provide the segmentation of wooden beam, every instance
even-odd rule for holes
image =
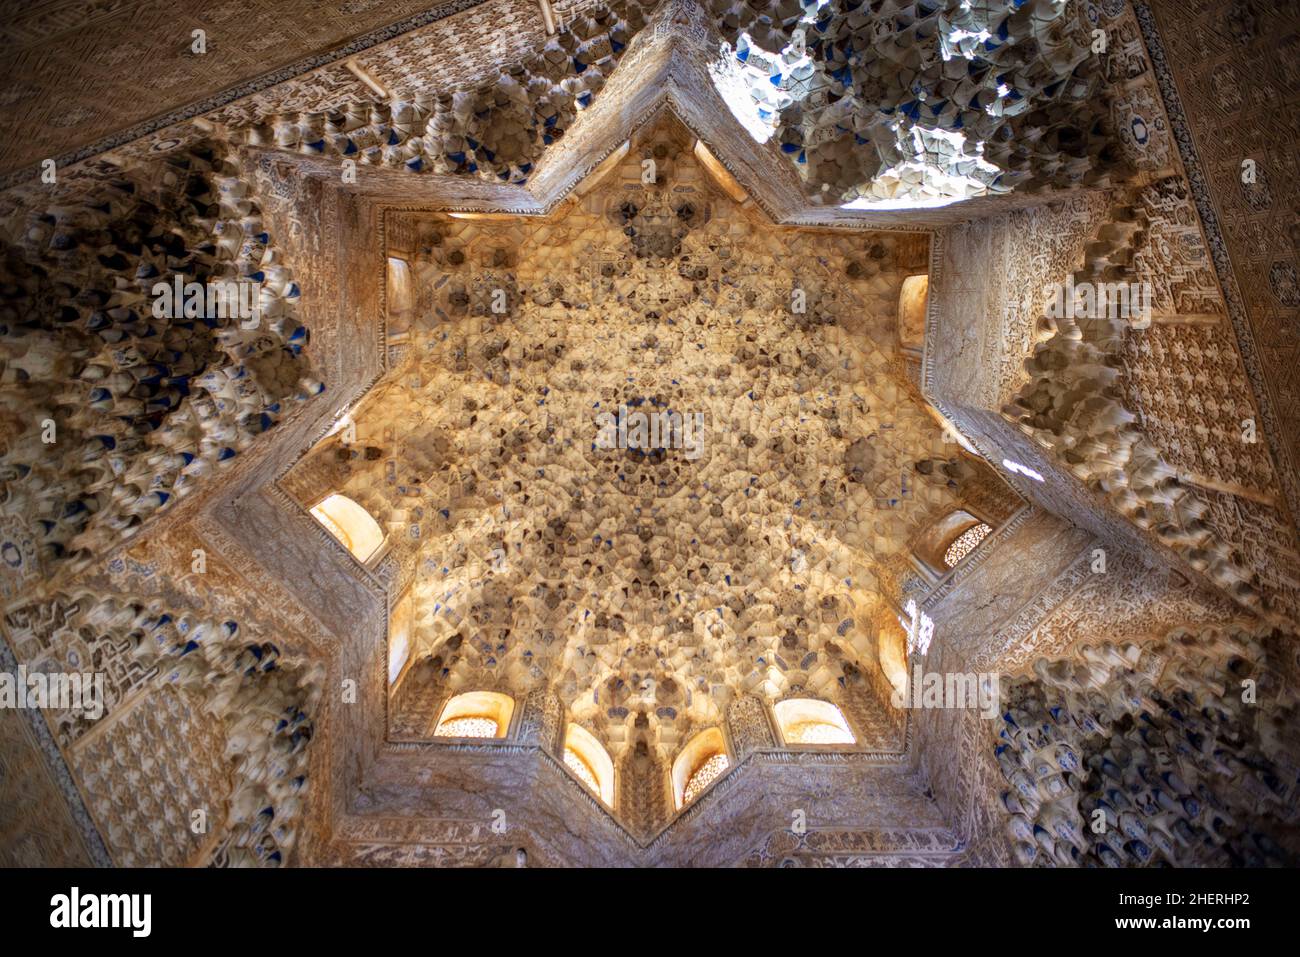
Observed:
[[[1221,482],[1194,472],[1186,471],[1179,471],[1176,476],[1181,482],[1204,489],[1234,496],[1276,508],[1277,500],[1274,494],[1260,491],[1242,486],[1238,484]]]
[[[693,152],[697,160],[722,191],[734,201],[743,205],[748,201],[748,194],[742,186],[701,140],[697,139],[695,143]]]
[[[387,89],[372,76],[354,58],[350,58],[345,61],[346,68],[351,72],[373,92],[384,101],[390,99],[390,95]]]
[[[539,0],[539,4],[544,22],[547,36],[554,36],[557,31],[557,25],[553,9],[549,0]]]
[[[1186,325],[1209,326],[1219,324],[1225,317],[1216,313],[1189,313],[1151,312],[1151,319],[1153,323],[1164,325]]]

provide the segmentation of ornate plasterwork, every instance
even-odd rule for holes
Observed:
[[[662,114],[607,180],[553,216],[504,224],[388,210],[385,234],[410,263],[418,322],[402,326],[403,357],[340,433],[301,460],[280,483],[305,507],[333,489],[360,503],[389,531],[392,557],[414,589],[413,660],[431,659],[441,677],[421,665],[393,702],[401,735],[424,734],[442,696],[470,687],[523,693],[540,682],[555,682],[568,707],[603,730],[616,757],[630,738],[630,723],[643,711],[669,754],[689,737],[684,721],[707,722],[725,706],[734,681],[768,696],[795,686],[830,697],[876,673],[861,627],[884,565],[921,524],[954,507],[979,469],[949,464],[941,437],[881,350],[863,344],[887,340],[901,277],[894,261],[895,236],[826,234],[800,259],[775,234],[761,240],[750,213],[716,191],[690,154],[690,135]],[[640,462],[634,452],[599,452],[595,408],[704,414],[699,457],[679,446]],[[875,715],[873,687],[858,710],[871,748],[882,748],[902,727]],[[725,558],[742,538],[744,553],[777,552],[741,565]],[[824,584],[782,585],[787,566],[798,584],[807,573],[825,577]],[[752,513],[749,530],[721,518],[726,510]],[[846,308],[868,325],[835,331]],[[618,512],[630,500],[642,516],[630,527]],[[791,519],[780,529],[761,516],[773,508]],[[640,182],[645,162],[656,163],[656,185]],[[747,449],[741,478],[732,442]]]
[[[1150,539],[1109,511],[1096,492],[1075,485],[1050,453],[1050,442],[1041,431],[1035,434],[1048,453],[1037,451],[986,409],[1017,381],[998,386],[997,367],[1009,368],[1008,357],[1019,353],[1017,335],[1029,335],[1029,317],[1040,313],[1046,303],[1029,301],[1015,310],[1017,334],[976,338],[989,324],[963,323],[959,315],[979,311],[999,313],[1006,294],[980,279],[976,263],[989,255],[1010,257],[1005,244],[1019,231],[1012,223],[1026,214],[1014,213],[1003,219],[973,223],[950,231],[935,242],[935,254],[945,260],[931,271],[931,318],[927,335],[928,349],[923,383],[929,397],[993,463],[1008,458],[1049,478],[1045,484],[1014,475],[1010,479],[1032,498],[1055,511],[1086,523],[1100,537],[1149,554],[1148,563],[1163,561],[1151,552]],[[1165,372],[1169,364],[1154,365],[1150,351],[1160,343],[1177,343],[1177,353],[1192,370],[1191,380],[1174,393],[1166,393],[1162,401],[1174,400],[1197,381],[1214,382],[1209,400],[1230,406],[1244,385],[1244,380],[1233,380],[1234,357],[1229,344],[1227,355],[1208,354],[1196,345],[1208,335],[1204,326],[1156,323],[1148,340],[1139,329],[1124,334],[1131,361],[1132,401],[1160,398],[1147,383]],[[1248,496],[1270,472],[1266,451],[1244,447],[1238,434],[1221,429],[1208,435],[1213,468],[1199,461],[1190,462],[1213,474],[1206,476],[1184,466],[1187,482],[1212,482],[1223,472],[1218,463],[1232,463],[1232,481],[1225,488],[1244,488]],[[1152,437],[1167,444],[1170,456],[1177,458],[1180,448],[1204,448],[1205,417],[1187,417],[1156,403],[1146,408]],[[1243,567],[1247,525],[1236,524],[1236,511],[1225,514],[1226,522],[1213,521],[1218,550],[1225,555],[1236,549],[1238,569]],[[1285,612],[1289,588],[1279,567],[1286,563],[1284,544],[1269,563],[1257,567],[1261,583],[1279,582],[1268,593],[1278,612]],[[1090,409],[1064,425],[1055,424],[1045,427],[1069,441],[1076,424],[1082,434],[1075,441],[1084,442],[1087,429],[1104,429],[1107,420]],[[1041,357],[1034,360],[1039,383],[1031,388],[1065,391]],[[1018,412],[1040,408],[1041,401],[1028,385],[1021,387]],[[1069,467],[1076,474],[1089,475],[1089,445],[1083,444],[1081,456]],[[1049,268],[1028,288],[1043,289],[1052,274]],[[1112,477],[1106,486],[1113,501],[1123,483]],[[1286,520],[1281,515],[1263,520],[1267,530]],[[1223,575],[1216,571],[1217,582],[1226,586],[1238,571]],[[1159,181],[1138,192],[1144,196],[1163,189]],[[1056,219],[1066,229],[1076,229],[1077,218]],[[1198,571],[1180,562],[1183,575],[1200,578]],[[1209,494],[1194,488],[1190,500],[1206,501]],[[1182,420],[1185,432],[1174,438],[1169,430]],[[1266,540],[1289,537],[1284,529]],[[1260,504],[1246,499],[1241,507],[1255,508]],[[1079,359],[1080,371],[1068,374],[1087,377]],[[1101,475],[1106,467],[1099,461],[1095,474]],[[1148,493],[1136,487],[1139,502]],[[1041,218],[1038,226],[1045,227],[1053,220]],[[1066,337],[1058,335],[1057,340],[1069,349]],[[1072,246],[1081,256],[1082,240]],[[1025,418],[1038,429],[1039,418]],[[1141,414],[1143,407],[1135,404],[1135,412]],[[1143,460],[1134,452],[1134,463]],[[1136,263],[1148,262],[1138,255]],[[1083,393],[1070,393],[1077,400]],[[1132,503],[1125,508],[1132,515]]]
[[[428,10],[420,0],[403,0],[409,15],[393,21],[396,5],[354,0],[323,16],[319,4],[298,18],[283,4],[265,4],[263,9],[210,8],[195,18],[177,18],[176,10],[159,3],[122,4],[105,19],[94,11],[41,10],[54,4],[36,4],[6,25],[8,35],[27,56],[43,47],[36,72],[8,95],[25,100],[28,113],[12,113],[37,129],[45,121],[48,139],[5,135],[9,148],[0,190],[32,177],[40,158],[53,155],[60,168],[120,147],[131,147],[145,139],[155,153],[173,147],[184,122],[226,107],[258,114],[303,110],[334,97],[361,98],[370,91],[342,63],[359,54],[385,82],[394,79],[388,67],[433,50],[445,52],[459,40],[478,55],[444,64],[444,82],[448,74],[462,82],[481,72],[484,61],[518,58],[545,34],[540,14],[531,1],[489,2],[482,0],[447,0]],[[112,46],[117,76],[138,76],[142,70],[182,87],[179,97],[194,97],[194,73],[206,66],[218,68],[213,85],[228,83],[232,72],[247,72],[250,78],[144,122],[120,129],[141,106],[140,91],[128,82],[106,89],[103,77],[83,74],[104,46]],[[82,126],[119,131],[63,154],[57,153],[60,132],[74,116]],[[334,36],[348,41],[266,72],[268,44],[282,57],[286,49],[328,45]],[[54,82],[77,97],[64,114],[42,117],[36,110],[57,100],[44,94]],[[211,33],[212,57],[203,61],[191,53],[193,28]],[[162,65],[156,45],[133,43],[133,35],[173,36]],[[280,31],[288,18],[310,21],[310,27],[291,39]],[[79,31],[85,56],[65,45],[68,31]],[[558,0],[555,5],[563,18],[584,4]],[[383,26],[358,36],[359,16]],[[139,67],[125,65],[125,58],[139,58]],[[30,164],[33,171],[12,169],[19,164]],[[439,23],[454,16],[453,26]],[[230,57],[244,57],[237,66]]]
[[[1121,208],[1124,198],[1074,200],[1073,215],[1039,211],[1010,213],[1003,229],[995,219],[950,230],[933,244],[950,262],[932,270],[930,336],[942,358],[928,359],[923,372],[926,394],[996,461],[1003,456],[1048,477],[1051,487],[1017,478],[1011,479],[1062,514],[1075,514],[1099,535],[1142,552],[1151,546],[1081,494],[1067,507],[1062,496],[1069,483],[1055,480],[1057,466],[985,413],[1020,388],[1021,428],[1043,429],[1043,418],[1023,417],[1024,408],[1043,409],[1044,392],[1027,397],[1022,359],[1036,342],[1051,341],[1041,319],[1048,283],[1060,281],[1086,259],[1109,255],[1125,220],[1136,223],[1131,262],[1134,278],[1155,284],[1155,324],[1147,331],[1126,329],[1111,352],[1124,372],[1117,387],[1142,440],[1130,455],[1136,463],[1156,455],[1191,490],[1180,509],[1201,512],[1214,535],[1190,553],[1144,489],[1119,492],[1127,480],[1101,461],[1093,468],[1087,456],[1098,453],[1105,417],[1092,408],[1049,439],[1041,430],[1035,436],[1058,453],[1079,443],[1068,467],[1133,516],[1135,504],[1146,502],[1137,517],[1191,560],[1180,569],[1191,578],[1207,572],[1218,585],[1249,602],[1258,602],[1251,589],[1261,590],[1274,614],[1294,613],[1296,588],[1283,568],[1294,562],[1295,538],[1285,501],[1276,501],[1271,489],[1290,480],[1272,469],[1269,442],[1243,443],[1243,423],[1255,420],[1251,390],[1236,344],[1217,317],[1229,314],[1208,265],[1215,245],[1207,243],[1189,197],[1197,192],[1170,166],[1172,137],[1134,14],[1126,6],[1090,7],[1090,16],[1108,32],[1107,75],[1131,115],[1124,144],[1137,171],[1131,211],[1108,212],[1108,201]],[[973,301],[1007,320],[1000,331],[994,324],[953,322],[940,304],[951,302],[958,311]],[[1000,280],[980,281],[976,262],[989,255],[1006,257],[992,275],[1028,270],[1032,277],[998,289]],[[1042,238],[1073,234],[1044,269],[1039,250],[1054,246]],[[1189,399],[1206,407],[1189,415],[1182,398],[1192,389],[1210,393]],[[1035,246],[1012,255],[1009,246],[1025,236],[1035,236]],[[1051,363],[1040,359],[1034,372],[1042,377]],[[1019,289],[1020,302],[1009,301],[1006,288]],[[1116,462],[1125,455],[1112,441]],[[1041,217],[1032,227],[1025,217]]]
[[[120,866],[206,863],[218,850],[227,861],[281,863],[293,852],[308,776],[308,754],[319,673],[254,633],[243,632],[235,619],[218,621],[182,611],[165,612],[138,597],[97,597],[85,590],[74,598],[60,594],[36,606],[12,609],[3,621],[6,638],[28,672],[95,674],[113,657],[140,658],[142,679],[125,699],[100,691],[69,709],[47,708],[39,720],[48,721],[58,762],[65,765],[102,837],[107,857]],[[43,650],[65,647],[67,660],[54,668]],[[74,814],[81,804],[70,800]]]
[[[1138,2],[1133,7],[1151,62],[1208,246],[1268,444],[1280,461],[1279,477],[1291,515],[1300,513],[1300,457],[1294,423],[1300,416],[1300,393],[1295,386],[1297,339],[1293,329],[1300,296],[1295,295],[1295,225],[1288,219],[1286,195],[1295,196],[1297,178],[1294,166],[1295,117],[1288,112],[1245,108],[1238,98],[1242,79],[1236,72],[1244,48],[1255,53],[1252,92],[1261,106],[1278,100],[1289,81],[1294,89],[1294,39],[1290,52],[1266,53],[1286,16],[1284,9],[1237,5],[1226,30],[1217,5]],[[1243,160],[1252,159],[1260,172],[1253,184],[1243,183]],[[1285,242],[1293,246],[1288,261]]]
[[[109,866],[112,861],[43,714],[33,709],[3,709],[3,738],[4,794],[3,859],[6,866],[49,866],[51,862],[65,860],[69,866]],[[19,662],[7,641],[0,643],[0,671],[17,675]],[[47,813],[31,814],[31,808],[43,808]]]
[[[1000,833],[1019,864],[1104,866],[1282,865],[1294,862],[1298,849],[1293,832],[1296,747],[1277,736],[1295,717],[1293,688],[1279,679],[1293,657],[1283,650],[1293,638],[1248,625],[1221,627],[1201,625],[1173,630],[1143,644],[1109,640],[1085,647],[1069,659],[1038,658],[1031,676],[1003,682],[1007,702],[993,750],[1007,785],[1001,793]]]
[[[1133,554],[1113,549],[1106,553],[1105,573],[1096,572],[1097,560],[1094,547],[1086,548],[1052,586],[1005,624],[989,641],[989,648],[971,661],[976,670],[994,667],[1009,673],[1025,668],[1037,656],[1067,654],[1073,645],[1105,631],[1117,639],[1127,636],[1139,637],[1177,626],[1207,620],[1230,620],[1235,616],[1233,606],[1217,595],[1198,589],[1175,571],[1144,566]]]
[[[762,698],[740,695],[717,717],[738,757],[732,768],[678,816],[660,784],[667,779],[656,728],[631,721],[618,771],[634,798],[605,809],[555,755],[566,709],[584,697],[537,686],[526,698],[516,740],[472,746],[384,740],[391,723],[386,643],[390,604],[416,576],[399,549],[376,568],[362,568],[306,515],[291,468],[388,369],[404,373],[413,355],[408,343],[390,342],[382,264],[392,223],[422,211],[512,209],[530,216],[558,216],[582,202],[581,180],[635,131],[647,132],[671,110],[752,195],[744,215],[768,231],[771,219],[841,227],[825,248],[849,249],[879,240],[871,228],[900,226],[885,242],[901,258],[924,229],[994,208],[1000,218],[935,235],[930,316],[936,321],[953,301],[944,297],[969,270],[998,271],[1038,241],[1052,253],[1016,275],[1004,294],[1020,305],[994,308],[996,336],[1029,343],[1028,304],[1054,271],[1084,243],[1104,196],[1070,196],[1056,209],[971,206],[915,218],[816,217],[790,204],[790,178],[717,114],[695,52],[707,38],[698,24],[659,21],[652,32],[665,43],[631,48],[622,62],[653,65],[654,92],[615,74],[572,135],[539,163],[536,194],[367,169],[355,189],[341,189],[337,169],[324,160],[247,148],[237,158],[311,304],[312,352],[330,388],[289,415],[217,483],[207,484],[71,582],[96,592],[142,596],[171,607],[231,616],[324,669],[307,793],[292,863],[390,863],[501,866],[578,863],[883,865],[1007,863],[990,726],[967,711],[922,714],[883,729],[873,751],[802,753],[776,749],[763,732]],[[998,403],[1017,380],[1015,351],[982,353],[999,384],[969,408],[941,393],[936,403],[995,465],[1007,454],[1048,476],[1054,487],[1041,496],[1023,476],[1009,479],[1039,505],[1017,515],[930,594],[897,554],[880,569],[881,592],[913,595],[943,621],[928,666],[1026,669],[1038,654],[1072,654],[1117,627],[1137,641],[1168,625],[1240,614],[1220,597],[1165,567],[1167,556],[1081,493],[1019,434],[999,432]],[[101,728],[84,731],[33,714],[69,807],[93,856],[103,834],[115,860],[230,863],[239,857],[230,843],[160,846],[116,834],[103,802],[129,803],[134,796],[109,782],[93,783],[88,814],[75,791],[88,768],[59,754],[56,735],[72,733],[112,757],[131,734],[160,735],[149,711],[191,722],[174,691],[155,697],[124,668],[122,689]],[[1154,183],[1171,153],[1158,135],[1142,142],[1135,119],[1164,134],[1147,91],[1138,84],[1111,106],[1130,162]],[[842,659],[867,670],[843,692],[851,719],[856,701],[879,704],[889,691],[867,642],[842,642]],[[1132,79],[1143,62],[1140,40],[1106,20],[1118,43],[1107,75]],[[221,739],[196,730],[167,755],[205,768]],[[967,253],[987,239],[1011,251],[996,268],[975,253],[959,262],[944,253],[982,231]],[[1239,528],[1258,520],[1267,504],[1219,491]],[[926,392],[963,358],[949,354],[924,366]],[[1257,492],[1269,476],[1255,456],[1244,473],[1208,472],[1215,481],[1246,475]],[[90,162],[84,185],[118,177],[124,167]],[[907,362],[888,362],[881,379],[908,391]],[[852,617],[874,624],[897,613],[883,601]],[[935,496],[934,510],[963,505],[970,498],[958,488]],[[493,230],[477,226],[459,231],[473,252]],[[194,784],[221,798],[224,783],[205,771]],[[1086,532],[1044,515],[1043,505],[1088,524]],[[1186,289],[1205,290],[1204,269],[1182,272]],[[1092,549],[1108,550],[1108,575],[1092,573]],[[809,830],[793,843],[793,811],[807,811]],[[208,572],[190,572],[194,548],[207,550]],[[812,630],[844,621],[820,606]],[[1135,379],[1149,405],[1163,386]],[[935,459],[962,474],[951,445]],[[968,601],[987,582],[987,613]],[[990,329],[979,309],[971,309],[969,328]],[[498,806],[508,813],[505,833],[491,827]],[[621,88],[633,109],[602,101]],[[317,110],[340,102],[326,83]],[[1169,272],[1153,245],[1148,268]],[[672,235],[671,216],[646,231]],[[689,734],[709,723],[694,716],[681,727]],[[1287,545],[1278,532],[1265,548],[1277,554]],[[579,841],[566,822],[591,825]],[[1021,582],[1009,567],[1021,548]],[[881,407],[909,400],[879,395]],[[340,693],[354,681],[355,705]]]
[[[873,867],[929,867],[950,865],[961,846],[959,838],[948,828],[887,830],[842,830],[824,827],[807,829],[800,834],[791,829],[776,830],[760,846],[749,852],[739,864],[748,867],[815,867],[838,868]]]
[[[924,601],[925,605],[930,606],[940,601],[969,575],[975,572],[985,560],[992,556],[998,543],[1012,538],[1020,527],[1033,517],[1033,510],[1028,507],[1019,510],[1006,522],[1000,526],[985,544],[991,547],[977,551],[948,573],[938,585],[926,593]]]
[[[1104,176],[1106,163],[1098,160],[1109,140],[1101,128],[1107,105],[1100,91],[1098,63],[1091,55],[1082,5],[1042,4],[1018,8],[942,0],[922,5],[887,2],[841,9],[836,4],[752,3],[714,0],[709,5],[728,58],[713,69],[734,92],[727,105],[758,135],[772,135],[806,181],[815,202],[934,201],[1091,181]]]

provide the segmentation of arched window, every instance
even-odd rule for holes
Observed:
[[[919,349],[924,346],[925,324],[928,299],[928,274],[920,274],[907,277],[904,281],[900,294],[898,314],[898,333],[901,344],[906,348]]]
[[[412,317],[415,311],[418,294],[418,286],[415,274],[407,259],[390,255],[387,259],[387,269],[385,289],[385,298],[387,313],[387,332],[390,339],[399,339],[409,332]]]
[[[953,568],[982,542],[992,531],[992,527],[986,523],[981,522],[968,528],[957,536],[948,546],[943,556],[943,562],[949,568]]]
[[[507,735],[514,709],[514,699],[502,693],[481,691],[459,694],[450,699],[442,710],[434,733],[434,737],[473,738],[503,738]]]
[[[881,670],[895,691],[902,693],[908,680],[907,644],[908,636],[907,630],[886,619],[882,623],[877,635],[877,651]]]
[[[347,496],[335,493],[328,496],[311,509],[311,514],[341,543],[360,561],[364,563],[372,557],[383,543],[384,535],[379,525],[367,511]]]
[[[591,733],[579,725],[570,722],[566,731],[563,762],[608,806],[612,807],[614,802],[614,765],[606,750]]]
[[[775,707],[776,720],[786,744],[792,745],[856,744],[856,740],[839,708],[828,702],[815,699],[802,698],[779,701]]]
[[[957,508],[932,524],[915,542],[914,551],[917,558],[929,568],[934,575],[944,575],[977,548],[993,531],[993,526],[967,511]]]
[[[389,256],[387,260],[387,273],[386,282],[387,304],[390,315],[408,313],[414,307],[416,294],[414,277],[409,263],[404,258]]]
[[[676,806],[679,810],[698,796],[729,767],[729,759],[726,752],[725,741],[719,728],[710,728],[695,736],[683,749],[674,762],[672,773],[672,781]]]
[[[395,684],[400,676],[410,656],[412,623],[414,603],[413,596],[413,589],[408,588],[401,598],[396,602],[390,614],[389,625],[389,635],[388,678],[390,686]]]

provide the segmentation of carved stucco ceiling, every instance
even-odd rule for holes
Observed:
[[[545,34],[536,4],[522,0],[428,2],[424,0],[341,0],[305,3],[262,0],[185,5],[161,0],[128,0],[120,3],[82,4],[51,0],[33,3],[5,0],[0,21],[0,71],[7,81],[0,102],[0,172],[8,173],[86,145],[111,134],[206,100],[231,99],[316,69],[315,83],[342,96],[362,96],[368,91],[343,65],[348,56],[364,55],[378,43],[458,11],[486,4],[501,29],[497,37],[483,36],[495,56],[509,56]],[[204,53],[195,52],[195,30],[204,30]],[[571,5],[562,1],[555,6],[564,14]]]
[[[451,691],[490,687],[517,693],[554,687],[570,712],[619,745],[638,714],[649,716],[668,755],[680,746],[682,729],[716,722],[736,696],[753,692],[770,699],[801,691],[835,700],[877,666],[872,622],[909,542],[924,525],[952,507],[975,467],[958,459],[902,372],[896,323],[901,282],[926,260],[926,238],[904,234],[803,232],[772,228],[754,208],[726,197],[693,155],[694,137],[669,115],[638,137],[635,147],[595,188],[546,218],[500,222],[407,213],[413,287],[399,362],[338,431],[284,479],[305,506],[336,490],[362,504],[385,528],[412,587],[414,659],[431,659],[438,677],[420,692],[440,702]],[[703,434],[659,441],[649,450],[601,447],[599,413],[675,413],[703,422]],[[421,708],[400,695],[395,717],[407,734],[431,730],[404,713]]]
[[[810,789],[839,815],[901,830],[881,845],[953,855],[969,822],[943,819],[927,785],[910,778],[897,749],[900,729],[886,721],[875,667],[914,533],[989,476],[981,465],[954,457],[916,394],[893,327],[903,275],[924,270],[926,213],[898,217],[909,233],[870,233],[882,219],[853,213],[831,218],[856,230],[795,232],[772,221],[800,221],[822,184],[774,141],[757,148],[702,79],[718,38],[680,4],[667,6],[634,48],[605,54],[605,86],[556,144],[546,144],[528,182],[484,183],[484,169],[411,167],[387,137],[354,184],[340,186],[339,164],[354,154],[335,136],[402,118],[400,105],[354,112],[328,142],[279,136],[286,128],[320,134],[339,112],[326,89],[287,123],[245,103],[192,130],[228,142],[172,156],[165,167],[131,166],[137,188],[163,168],[162,194],[203,207],[235,209],[260,229],[263,204],[298,275],[263,279],[283,291],[300,278],[311,308],[301,315],[332,392],[307,389],[268,438],[260,410],[295,391],[300,353],[272,341],[274,391],[231,394],[209,425],[251,453],[231,468],[234,492],[203,475],[196,498],[227,496],[180,536],[156,535],[75,583],[141,585],[161,563],[178,569],[199,542],[224,542],[212,565],[251,554],[274,571],[226,602],[285,647],[286,687],[269,694],[238,680],[280,650],[232,641],[188,664],[193,682],[231,685],[268,714],[292,708],[294,739],[319,734],[308,773],[311,859],[328,859],[332,838],[381,860],[418,831],[419,818],[459,813],[481,822],[492,795],[517,794],[512,810],[544,832],[562,789],[520,790],[528,757],[422,744],[438,707],[452,691],[495,686],[525,699],[532,744],[539,722],[572,717],[595,729],[619,758],[631,833],[648,837],[672,815],[649,805],[665,761],[694,729],[726,720],[732,731],[766,726],[752,703],[804,690],[839,701],[861,735],[856,759],[816,768],[798,755],[767,753],[744,769],[759,786],[722,793],[639,859],[683,861],[715,825],[755,837],[764,788],[788,801]],[[416,613],[414,669],[391,702],[371,613],[323,625],[346,641],[300,641],[277,626],[315,627],[297,606],[322,581],[347,598],[408,595]],[[304,507],[329,490],[351,494],[383,522],[393,548],[379,570],[312,555]],[[593,449],[596,404],[705,413],[702,456]],[[349,340],[334,329],[316,237],[302,227],[310,197],[343,206],[344,239],[366,271],[346,305],[362,332]],[[88,289],[119,269],[115,256],[141,248],[140,236],[111,231],[107,250],[93,207],[77,255],[103,254]],[[380,297],[383,252],[407,257],[414,274],[410,311]],[[103,630],[158,622],[138,606],[97,605],[83,596],[68,618],[99,617]],[[753,198],[743,204],[705,175],[691,149],[703,136]],[[352,414],[356,441],[327,438],[285,475],[281,469],[326,428],[327,411]],[[275,742],[244,735],[242,774],[256,778],[274,762]],[[362,717],[331,702],[338,674],[365,676]],[[165,505],[144,495],[112,503],[135,511],[118,529],[126,539]],[[633,131],[629,156],[589,191],[583,176]],[[291,848],[303,779],[295,774],[279,830]],[[509,93],[489,104],[517,134],[528,111]],[[947,785],[933,769],[955,742],[942,731],[928,753],[930,782],[941,795]],[[871,168],[837,162],[827,183],[871,183]],[[359,404],[352,401],[373,367],[376,342],[390,371]],[[211,224],[186,209],[175,215],[188,246]],[[604,831],[583,853],[611,856],[628,834]],[[107,475],[97,492],[132,487],[148,478],[140,458],[118,485]],[[507,219],[457,219],[447,209],[513,210]],[[170,264],[168,242],[148,234],[144,259]],[[298,502],[266,505],[271,472]],[[782,131],[823,129],[828,116],[813,111]],[[1046,179],[1090,167],[1046,157]],[[166,582],[163,596],[193,598],[193,583]],[[485,85],[466,81],[460,100],[481,105]],[[239,368],[252,346],[239,342],[221,370]],[[642,183],[642,159],[654,159],[661,182]],[[593,49],[613,33],[582,24]],[[781,853],[785,832],[775,833],[760,856]],[[57,215],[32,241],[61,234]],[[794,289],[806,292],[806,312],[792,310]],[[239,791],[245,813],[262,792]],[[205,397],[177,397],[187,414]],[[756,733],[748,747],[780,750]],[[388,228],[387,251],[369,230]]]
[[[693,2],[663,5],[656,27],[688,38],[724,108],[760,142],[770,141],[792,163],[807,201],[816,205],[866,204],[866,208],[920,207],[978,196],[1104,182],[1116,158],[1105,126],[1096,63],[1079,9],[1051,2],[1027,3],[1010,12],[1000,3],[878,1],[837,6],[818,0],[742,4],[716,0],[705,9]],[[566,135],[577,115],[599,99],[650,8],[635,0],[591,7],[538,50],[503,69],[494,80],[466,89],[448,88],[427,71],[398,78],[390,96],[336,100],[328,108],[224,115],[240,141],[416,173],[455,173],[494,182],[525,183],[543,154]],[[645,57],[621,79],[644,80]]]

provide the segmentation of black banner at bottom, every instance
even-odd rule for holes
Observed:
[[[614,941],[636,927],[636,937],[649,941],[658,926],[666,945],[678,946],[696,923],[702,932],[747,935],[770,947],[782,933],[807,934],[809,920],[824,921],[824,931],[865,918],[919,943],[970,942],[1007,932],[1026,943],[1034,932],[1077,935],[1199,934],[1229,943],[1238,935],[1259,931],[1284,932],[1292,922],[1292,871],[1220,870],[826,870],[704,872],[685,870],[313,870],[272,871],[165,870],[4,870],[7,930],[12,934],[96,937],[126,945],[195,943],[247,945],[370,942],[404,924],[408,932],[428,920],[441,929],[480,933],[493,940],[552,933],[559,942],[608,930]]]

